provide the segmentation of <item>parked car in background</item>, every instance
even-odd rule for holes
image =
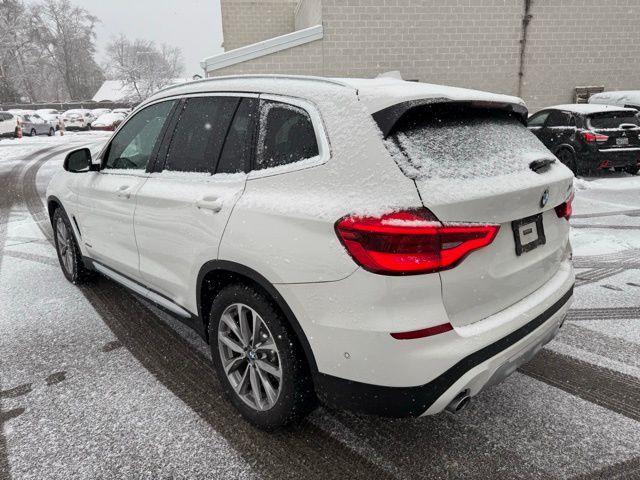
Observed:
[[[34,114],[36,113],[35,110],[21,109],[11,109],[6,112],[21,116],[24,115]]]
[[[51,122],[45,120],[37,114],[33,113],[33,114],[20,115],[20,125],[24,135],[30,136],[45,135],[53,136],[55,133],[55,125]]]
[[[53,109],[40,109],[35,111],[40,117],[54,125],[56,129],[58,129],[60,120],[61,112],[57,110]]]
[[[8,112],[0,112],[0,137],[12,137],[16,136],[17,132],[17,128],[19,124],[19,117],[15,114]]]
[[[613,168],[633,174],[637,174],[640,167],[640,123],[636,109],[597,104],[569,104],[546,108],[528,118],[528,127],[557,157],[577,175],[598,170]]]
[[[616,91],[602,92],[591,96],[588,101],[591,104],[600,104],[611,105],[620,107],[633,108],[640,111],[640,90],[632,90],[630,91]]]
[[[93,121],[96,119],[89,109],[73,109],[65,112],[62,116],[62,122],[66,130],[89,130]]]
[[[111,113],[112,111],[111,109],[105,108],[99,108],[95,109],[92,109],[91,112],[94,117],[97,118],[104,114]]]
[[[92,124],[91,127],[92,130],[96,130],[113,131],[119,126],[126,117],[124,114],[118,113],[106,113],[97,118]]]
[[[130,108],[117,108],[112,111],[112,113],[120,113],[126,115],[124,116],[128,116],[132,111],[132,109]]]
[[[136,109],[94,159],[89,148],[72,151],[49,184],[46,196],[60,265],[68,281],[80,283],[95,269],[193,326],[209,343],[215,371],[230,402],[250,421],[262,428],[273,429],[301,419],[321,401],[334,407],[392,417],[418,416],[460,410],[480,391],[506,378],[557,334],[571,303],[574,281],[569,233],[574,176],[526,128],[527,108],[515,97],[386,78],[377,80],[274,76],[240,76],[186,84],[162,90]]]

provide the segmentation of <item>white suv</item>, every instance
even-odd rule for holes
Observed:
[[[218,376],[231,401],[252,423],[269,430],[303,417],[320,401],[336,407],[392,417],[415,416],[459,409],[484,388],[503,379],[554,337],[569,307],[574,282],[569,237],[573,175],[526,129],[527,109],[518,98],[391,79],[368,80],[273,76],[219,77],[169,88],[147,100],[128,117],[95,160],[87,149],[71,152],[48,188],[47,199],[62,270],[69,280],[77,283],[96,270],[183,319],[209,342]]]

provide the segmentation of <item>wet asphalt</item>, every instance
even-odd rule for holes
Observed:
[[[558,339],[505,382],[479,395],[467,410],[458,415],[443,414],[419,419],[390,420],[359,416],[320,408],[299,426],[277,434],[266,434],[245,423],[224,399],[203,340],[181,324],[103,277],[81,288],[69,284],[61,274],[51,242],[51,231],[43,201],[44,189],[70,145],[35,147],[29,154],[3,161],[0,153],[0,479],[141,478],[303,478],[307,479],[460,478],[640,478],[640,335],[628,339],[618,333],[621,328],[639,329],[640,301],[611,306],[590,307],[587,294],[593,288],[634,299],[640,291],[640,263],[637,251],[577,258],[578,275],[576,302]],[[95,144],[98,140],[80,136],[72,146]]]

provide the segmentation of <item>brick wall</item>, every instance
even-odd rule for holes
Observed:
[[[227,51],[294,31],[295,25],[295,18],[294,14],[297,0],[221,0],[222,23],[224,39],[223,47]]]
[[[295,19],[295,30],[299,30],[320,24],[322,21],[322,0],[300,0],[296,8]]]
[[[371,77],[388,70],[399,70],[405,78],[517,95],[524,0],[339,0],[322,0],[323,40],[215,71],[211,75],[235,73],[290,73]],[[554,104],[572,102],[574,86],[603,85],[607,90],[640,88],[640,26],[640,0],[533,0],[527,38],[522,94],[532,111]]]

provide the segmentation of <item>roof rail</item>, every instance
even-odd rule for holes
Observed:
[[[269,74],[245,74],[241,75],[231,75],[205,78],[203,79],[172,85],[164,88],[152,94],[155,95],[177,88],[189,85],[212,82],[223,80],[240,79],[282,79],[297,80],[326,83],[352,89],[358,91],[353,86],[335,79],[317,76],[293,75]]]

